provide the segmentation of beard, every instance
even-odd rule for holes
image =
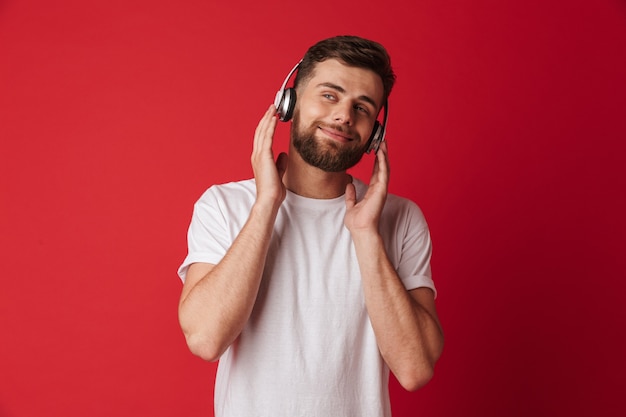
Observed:
[[[310,126],[306,127],[301,126],[297,111],[293,116],[293,120],[291,130],[291,139],[295,149],[306,163],[327,172],[342,172],[354,166],[360,161],[364,154],[365,150],[365,146],[358,146],[361,143],[359,135],[355,133],[357,139],[348,143],[340,143],[328,140],[324,141],[316,139],[315,135],[318,130],[318,125],[327,126],[340,131],[345,132],[345,128],[340,125],[327,125],[319,121],[314,121]]]

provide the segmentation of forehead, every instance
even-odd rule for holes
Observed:
[[[383,95],[383,85],[380,76],[372,70],[358,67],[350,66],[336,59],[329,59],[316,64],[312,76],[306,85],[306,89],[317,88],[322,84],[327,83],[338,85],[345,90],[345,94],[356,97],[363,96],[369,97],[380,106],[382,105]]]

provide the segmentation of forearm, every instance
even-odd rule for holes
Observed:
[[[217,360],[223,352],[238,336],[248,320],[255,302],[260,284],[276,215],[278,208],[256,204],[243,228],[222,260],[194,283],[191,287],[181,298],[179,309],[179,320],[189,346],[193,352],[207,360]]]
[[[423,295],[433,298],[426,288],[422,290],[423,303],[415,299],[405,288],[388,258],[381,238],[378,233],[364,232],[353,237],[361,271],[366,305],[381,354],[391,370],[405,388],[412,391],[425,384],[432,376],[434,365],[441,353],[443,345],[443,335],[434,308],[434,302]]]

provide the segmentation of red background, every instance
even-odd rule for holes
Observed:
[[[214,366],[189,354],[177,322],[177,303],[181,285],[175,273],[186,252],[186,233],[193,203],[210,184],[250,177],[249,155],[254,127],[288,72],[312,42],[337,34],[356,34],[381,41],[391,53],[399,80],[390,100],[388,139],[392,170],[391,191],[414,199],[423,209],[431,226],[435,247],[433,269],[440,296],[437,303],[446,334],[446,347],[431,384],[416,393],[405,393],[392,381],[394,416],[625,416],[625,274],[626,4],[618,0],[505,2],[500,0],[308,2],[112,1],[5,1],[0,2],[0,274],[0,416],[211,416]],[[373,161],[368,156],[354,173],[367,180]],[[286,148],[288,127],[281,125],[276,136],[277,149]]]

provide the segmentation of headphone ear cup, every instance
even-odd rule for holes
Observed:
[[[384,137],[384,130],[382,125],[376,120],[368,143],[368,147],[366,151],[369,154],[372,150],[377,151],[381,141]]]
[[[296,100],[296,92],[294,88],[289,88],[284,91],[284,93],[277,110],[279,116],[279,120],[284,122],[289,121],[292,117],[295,106]]]

